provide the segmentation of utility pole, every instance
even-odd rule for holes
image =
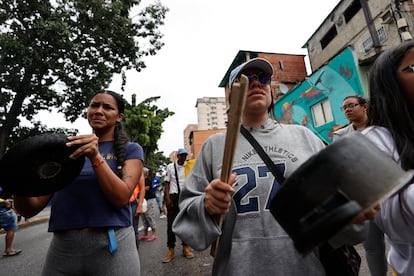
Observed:
[[[374,47],[376,53],[380,53],[382,46],[380,43],[377,31],[376,30],[374,22],[372,18],[371,12],[369,8],[368,1],[369,0],[360,0],[361,7],[362,7],[367,25],[373,44],[373,49]]]

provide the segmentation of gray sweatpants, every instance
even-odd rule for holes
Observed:
[[[44,276],[71,275],[98,275],[102,276],[107,275],[140,275],[140,263],[138,253],[135,242],[135,235],[132,226],[115,230],[117,240],[118,250],[112,254],[109,252],[108,241],[108,234],[106,230],[75,231],[55,232],[48,251],[42,274]]]

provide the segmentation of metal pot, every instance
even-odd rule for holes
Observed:
[[[7,152],[0,161],[0,174],[2,178],[1,185],[4,190],[10,194],[22,196],[39,196],[53,193],[61,189],[71,182],[80,173],[85,161],[84,155],[76,160],[69,158],[69,155],[78,148],[77,146],[67,147],[66,144],[68,141],[66,136],[62,134],[49,133],[34,136],[23,140],[7,151]]]
[[[405,171],[367,138],[357,131],[328,146],[301,165],[283,184],[273,199],[271,205],[271,213],[292,239],[298,251],[302,253],[307,253],[333,236],[362,211],[372,207],[383,199],[391,195],[406,185],[413,178],[414,171]]]

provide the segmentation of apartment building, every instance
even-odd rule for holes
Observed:
[[[413,39],[414,22],[413,17],[414,6],[413,1],[391,0],[378,0],[374,1],[360,0],[341,0],[303,46],[307,48],[312,73],[304,81],[292,88],[284,95],[279,98],[275,105],[276,116],[281,122],[305,125],[327,143],[332,143],[332,132],[349,122],[340,108],[343,98],[348,95],[357,94],[368,96],[368,73],[372,64],[381,52],[405,41]]]
[[[221,129],[226,127],[226,122],[227,118],[225,97],[204,97],[197,99],[196,106],[197,110],[198,130],[202,130]]]
[[[196,159],[202,145],[208,137],[215,133],[225,130],[227,118],[227,109],[224,97],[204,97],[202,98],[198,98],[196,103],[197,115],[197,124],[188,124],[184,131],[184,146],[189,154],[188,159]]]
[[[337,5],[325,19],[306,42],[302,48],[307,48],[311,68],[313,72],[325,65],[334,57],[346,48],[351,46],[357,57],[359,65],[364,66],[369,66],[375,58],[381,51],[399,44],[403,41],[410,40],[413,38],[414,23],[413,18],[413,12],[414,8],[413,1],[393,0],[378,0],[372,1],[362,0],[342,0]]]

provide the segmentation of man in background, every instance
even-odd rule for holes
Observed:
[[[167,165],[166,174],[164,181],[164,190],[165,200],[167,208],[167,242],[168,250],[166,254],[163,259],[163,263],[167,263],[171,261],[175,255],[175,251],[176,235],[172,230],[172,226],[173,222],[179,211],[179,195],[181,190],[180,185],[183,185],[185,180],[185,166],[186,160],[188,153],[184,148],[179,148],[177,154],[177,160]],[[183,255],[189,259],[194,258],[194,254],[189,246],[182,242],[183,250]]]

